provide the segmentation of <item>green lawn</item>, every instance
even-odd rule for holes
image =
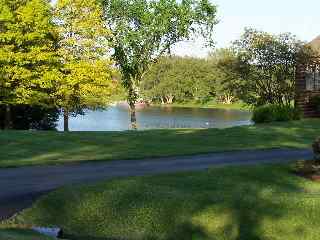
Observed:
[[[225,151],[250,149],[285,148],[308,148],[316,137],[320,135],[320,119],[307,119],[301,121],[237,127],[226,129],[183,129],[177,130],[173,129],[163,130],[132,131],[122,132],[76,132],[64,133],[60,132],[12,131],[0,131],[0,167],[11,167],[27,165],[52,164],[98,160],[135,159],[153,157],[181,155]]]
[[[54,240],[53,238],[47,237],[34,232],[30,230],[10,229],[1,229],[0,227],[0,240]]]
[[[65,238],[76,239],[86,239],[157,240],[269,240],[312,240],[319,239],[320,231],[320,200],[319,196],[320,184],[309,181],[290,173],[291,168],[287,165],[260,165],[247,167],[227,167],[211,169],[203,172],[194,172],[131,178],[108,181],[93,185],[66,187],[51,193],[38,201],[31,207],[5,224],[30,224],[62,227],[67,234]]]

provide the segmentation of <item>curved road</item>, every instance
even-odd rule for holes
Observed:
[[[93,182],[98,180],[129,176],[135,176],[151,174],[176,172],[181,171],[200,170],[219,165],[234,165],[285,162],[302,159],[309,159],[313,156],[311,150],[307,149],[274,149],[270,150],[264,150],[244,151],[217,153],[189,156],[185,156],[138,160],[123,160],[104,162],[91,162],[75,164],[50,166],[21,167],[19,168],[0,169],[0,220],[7,218],[16,212],[31,205],[33,201],[41,195],[64,185]]]

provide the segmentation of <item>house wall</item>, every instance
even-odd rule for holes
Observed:
[[[296,73],[295,92],[295,102],[296,106],[300,108],[303,112],[304,117],[320,117],[320,112],[316,111],[314,106],[310,103],[310,99],[314,96],[320,95],[320,91],[310,91],[306,90],[306,80],[305,76],[306,74],[306,69],[307,65],[299,64],[296,69]]]

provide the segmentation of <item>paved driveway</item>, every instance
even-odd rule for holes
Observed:
[[[268,150],[242,151],[185,156],[164,158],[137,160],[123,160],[104,162],[91,162],[76,164],[49,166],[23,167],[19,168],[0,169],[0,219],[6,218],[16,212],[31,205],[33,201],[41,195],[64,185],[73,184],[94,182],[102,179],[108,179],[118,177],[135,176],[162,173],[168,173],[181,171],[200,170],[219,165],[237,165],[267,163],[280,163],[302,159],[308,159],[312,157],[312,150],[304,149],[274,149]]]

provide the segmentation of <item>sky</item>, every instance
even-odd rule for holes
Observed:
[[[309,42],[320,35],[320,0],[210,0],[218,6],[218,18],[220,22],[215,29],[215,35],[216,47],[226,47],[230,45],[230,42],[239,38],[243,32],[245,27],[250,27],[276,34],[280,33],[289,32],[297,36],[299,40]],[[190,56],[205,57],[210,50],[203,47],[202,40],[198,40],[191,42],[183,42],[174,47],[173,53],[183,56]]]

